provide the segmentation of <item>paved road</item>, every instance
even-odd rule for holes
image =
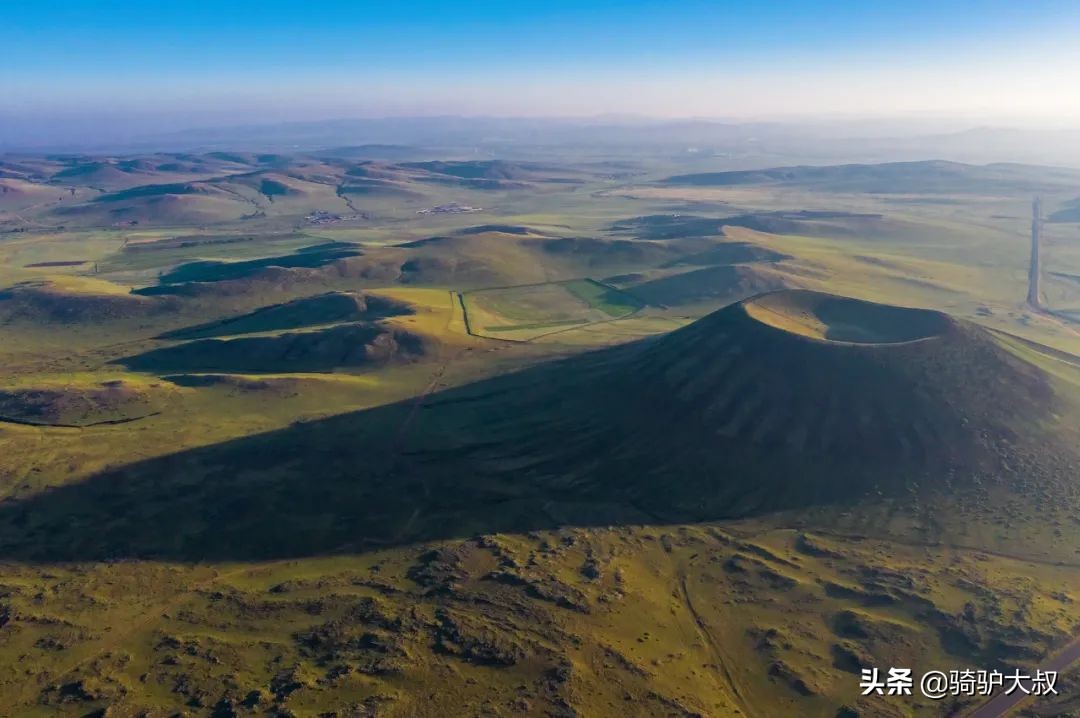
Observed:
[[[1030,696],[1019,689],[1008,695],[1001,693],[969,714],[968,718],[1001,718],[1007,715],[1023,701]],[[1055,671],[1060,674],[1064,673],[1067,668],[1080,659],[1080,635],[1038,668],[1044,671]],[[1031,687],[1030,680],[1024,687],[1030,691]]]

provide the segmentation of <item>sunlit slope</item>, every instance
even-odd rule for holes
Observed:
[[[884,345],[935,339],[947,333],[953,326],[947,316],[938,312],[914,309],[907,309],[807,291],[774,292],[742,303],[742,309],[745,314],[761,323],[782,331],[814,339],[844,343]]]

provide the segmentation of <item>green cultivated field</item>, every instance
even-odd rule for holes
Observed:
[[[644,304],[628,293],[591,279],[583,279],[546,284],[476,290],[462,294],[468,317],[471,331],[480,336],[526,341],[573,327],[624,318],[643,308]]]

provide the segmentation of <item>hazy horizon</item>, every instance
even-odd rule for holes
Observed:
[[[949,118],[969,125],[1080,127],[1080,95],[1067,90],[1080,69],[1080,6],[1069,2],[909,2],[900,7],[865,6],[854,2],[817,3],[793,0],[753,8],[726,2],[671,5],[638,0],[632,2],[466,3],[449,8],[437,2],[411,2],[392,7],[366,3],[321,2],[301,9],[283,2],[217,4],[204,1],[139,10],[122,3],[75,0],[50,5],[21,3],[5,10],[5,41],[14,63],[0,80],[0,131],[5,146],[44,144],[129,134],[144,135],[194,128],[334,120],[343,118],[463,116],[517,118],[584,118],[625,114],[664,120],[683,118],[790,121],[808,118]]]

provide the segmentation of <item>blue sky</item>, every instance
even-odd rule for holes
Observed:
[[[356,115],[433,114],[586,115],[611,112],[669,116],[767,116],[803,113],[881,114],[891,112],[1080,113],[1074,74],[1080,67],[1080,2],[1069,0],[849,2],[664,2],[642,1],[458,2],[181,2],[0,0],[6,67],[0,78],[0,114],[27,116],[180,112],[207,120],[310,119]]]

